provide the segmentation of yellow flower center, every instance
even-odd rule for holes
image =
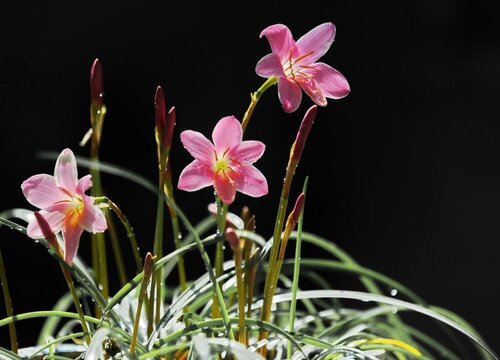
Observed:
[[[227,160],[224,156],[223,158],[219,159],[216,160],[215,166],[215,170],[216,172],[221,171],[225,172],[225,170],[229,167],[228,162],[228,158]]]
[[[65,222],[69,223],[70,225],[75,226],[79,223],[80,219],[81,216],[84,210],[85,205],[81,196],[74,194],[67,194],[71,196],[71,200],[66,201],[70,203],[71,203],[72,206],[67,210],[65,217]]]

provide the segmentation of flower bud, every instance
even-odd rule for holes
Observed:
[[[44,237],[52,248],[62,257],[63,257],[62,251],[56,236],[50,227],[50,226],[46,220],[40,213],[41,212],[36,211],[34,214]]]
[[[226,239],[231,247],[231,248],[236,249],[238,249],[240,246],[240,241],[239,236],[238,236],[233,228],[227,228],[225,232],[225,235]]]
[[[152,273],[154,262],[156,258],[156,256],[153,256],[151,252],[148,252],[145,257],[144,264],[144,278],[146,279],[150,277]]]
[[[176,111],[175,107],[173,107],[169,110],[166,122],[166,128],[164,138],[164,144],[165,148],[170,148],[172,143],[174,129],[176,121]]]
[[[93,63],[91,68],[90,75],[90,81],[91,103],[93,106],[100,107],[103,105],[103,95],[104,97],[103,85],[102,66],[100,61],[97,57]]]
[[[314,105],[309,108],[304,117],[300,127],[295,141],[292,148],[290,156],[291,160],[296,164],[299,162],[308,136],[311,128],[314,122],[315,117],[317,112],[317,107],[318,106]]]
[[[304,204],[305,198],[305,194],[303,193],[301,193],[297,199],[292,213],[292,221],[295,223],[297,223],[300,215],[302,211]]]
[[[155,113],[155,119],[157,130],[162,140],[165,132],[166,124],[166,110],[164,93],[160,85],[156,89],[154,101]]]

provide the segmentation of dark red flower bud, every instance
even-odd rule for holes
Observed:
[[[311,128],[314,122],[315,117],[317,112],[317,106],[313,105],[306,113],[304,117],[300,127],[295,141],[292,150],[291,154],[291,158],[295,163],[299,162],[308,136]]]
[[[50,226],[46,220],[40,213],[41,212],[36,211],[34,214],[36,218],[41,230],[44,237],[52,248],[58,252],[61,257],[63,256],[62,251],[58,242],[56,236],[50,227]]]
[[[231,247],[231,248],[235,249],[240,247],[240,241],[239,236],[238,236],[233,228],[227,228],[225,232],[225,235],[226,239]]]
[[[164,144],[165,148],[170,148],[171,144],[172,144],[173,134],[176,121],[176,111],[175,107],[172,107],[169,111],[167,118],[166,125],[166,129],[164,137]]]
[[[155,120],[157,129],[161,140],[165,132],[166,126],[166,110],[164,93],[160,85],[156,89],[154,101],[155,113]]]
[[[297,223],[301,212],[303,208],[305,200],[305,194],[303,193],[301,193],[297,199],[292,213],[292,221],[295,223]]]
[[[102,64],[98,58],[96,58],[93,63],[90,73],[90,81],[91,101],[92,106],[102,107],[103,103],[104,92],[103,87]]]

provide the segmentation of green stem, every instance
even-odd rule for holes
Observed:
[[[85,334],[87,345],[90,344],[91,339],[89,329],[87,324],[85,318],[79,298],[78,294],[74,285],[71,274],[66,265],[61,262],[60,265],[64,276],[67,283],[74,302],[74,304],[81,322],[82,329]]]
[[[245,291],[243,282],[242,259],[242,252],[239,246],[234,249],[234,256],[236,275],[237,286],[238,298],[239,335],[239,341],[245,346],[247,346],[246,330],[245,321]]]
[[[163,255],[163,239],[164,217],[164,209],[165,207],[163,198],[163,194],[165,183],[165,169],[163,165],[165,162],[160,159],[159,174],[158,198],[156,218],[155,235],[153,249],[153,255],[160,259]],[[153,324],[157,324],[160,320],[161,316],[160,312],[161,308],[161,293],[162,273],[162,269],[161,267],[154,270],[152,278],[149,303],[150,301],[150,306],[148,310],[148,334],[152,333]]]
[[[176,250],[181,249],[181,235],[178,216],[175,210],[172,206],[168,206],[171,219],[174,241]],[[182,255],[179,255],[177,265],[178,269],[180,289],[182,293],[184,291],[187,289],[187,280],[184,259]],[[175,203],[172,182],[170,160],[168,160],[167,164],[167,168],[165,186],[165,194],[171,201]]]
[[[3,258],[1,251],[0,252],[0,277],[4,299],[7,317],[13,316],[13,310],[9,287],[4,263]],[[9,333],[12,353],[13,352],[17,354],[18,350],[18,344],[15,324],[11,323],[9,326]]]
[[[121,286],[125,285],[127,281],[127,276],[121,248],[117,233],[115,224],[112,218],[109,213],[106,213],[106,221],[108,225],[108,228],[110,236],[112,249],[115,260],[116,267],[120,283],[120,287]]]
[[[107,299],[109,296],[109,281],[108,277],[107,256],[107,251],[104,233],[97,233],[98,245],[100,257],[99,259],[100,277],[100,282],[99,282],[102,287],[102,291],[103,297]]]
[[[104,297],[107,298],[109,294],[109,289],[107,269],[105,237],[103,233],[92,234],[92,241],[94,244],[92,247],[92,261],[95,273],[96,280],[102,287],[101,291]],[[91,195],[95,197],[102,196],[102,189],[99,168],[94,168],[90,170],[92,177],[93,185],[91,189]],[[97,153],[92,155],[92,159],[97,165],[99,160]]]
[[[288,164],[279,204],[275,225],[273,236],[273,242],[270,253],[268,271],[266,275],[263,298],[263,305],[261,311],[261,321],[269,321],[271,312],[272,300],[275,290],[273,287],[275,276],[274,270],[277,265],[278,250],[281,242],[281,236],[283,229],[288,201],[291,185],[297,164],[297,162],[290,157]],[[263,339],[268,335],[262,331],[259,336],[259,340]],[[265,351],[265,347],[261,347],[261,354]]]
[[[146,297],[148,283],[151,277],[154,261],[154,257],[149,252],[146,256],[144,268],[144,276],[142,280],[136,313],[135,317],[133,330],[132,337],[129,350],[132,355],[135,355],[135,350],[137,339],[138,332],[140,321],[142,306]]]
[[[142,268],[142,261],[140,256],[139,249],[135,233],[128,219],[118,206],[112,201],[108,198],[104,196],[94,198],[94,203],[97,204],[103,203],[107,205],[117,216],[121,222],[124,227],[130,242],[132,248],[135,261],[137,269],[137,272],[141,272]]]
[[[251,101],[247,110],[244,115],[242,122],[242,128],[243,132],[244,132],[251,118],[255,108],[260,98],[265,91],[270,87],[278,82],[278,78],[274,77],[269,77],[264,83],[256,92],[250,94]]]
[[[221,241],[218,241],[216,245],[215,260],[215,275],[218,279],[223,273],[224,251],[224,243],[223,239],[226,226],[226,216],[228,208],[227,204],[223,204],[218,196],[216,197],[217,211],[217,236],[221,237]],[[212,307],[212,317],[217,318],[221,316],[219,309],[218,299],[215,296]]]
[[[90,149],[90,155],[95,164],[93,168],[90,169],[93,185],[91,189],[91,194],[93,197],[102,196],[103,194],[99,165],[99,149],[101,140],[103,123],[106,112],[106,106],[102,103],[96,103],[92,102],[90,109],[90,119],[92,130]],[[108,274],[106,256],[106,249],[105,238],[103,233],[92,234],[92,262],[95,275],[98,284],[102,285],[102,290],[101,290],[103,297],[107,299],[109,295],[109,291]],[[100,312],[96,307],[96,315]]]
[[[301,252],[302,232],[303,221],[304,211],[305,206],[304,206],[299,217],[297,229],[297,233],[295,253],[293,276],[292,285],[292,297],[290,306],[289,327],[289,331],[292,332],[294,331],[294,326],[296,313],[297,301],[297,292],[299,283],[300,271]],[[287,350],[287,357],[290,358],[292,357],[293,344],[289,342]],[[302,193],[306,194],[307,190],[308,180],[307,176],[304,182]]]

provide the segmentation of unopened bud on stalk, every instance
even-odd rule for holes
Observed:
[[[295,227],[298,222],[300,214],[303,208],[305,199],[305,194],[301,193],[297,199],[293,211],[289,215],[286,222],[285,228],[281,242],[280,247],[279,259],[284,259],[286,247],[291,234]]]
[[[81,147],[85,145],[89,139],[92,139],[91,146],[91,155],[93,159],[98,159],[98,150],[101,140],[103,123],[106,112],[104,101],[103,79],[102,66],[100,60],[96,58],[93,63],[90,72],[90,99],[91,97],[90,116],[91,128],[84,137],[80,143]]]
[[[246,227],[246,225],[249,220],[251,215],[250,210],[248,206],[244,206],[242,209],[241,214],[241,216],[240,216],[243,221],[245,225]]]
[[[165,131],[166,125],[166,110],[164,93],[161,86],[157,86],[155,94],[154,102],[155,114],[155,119],[157,130],[162,139]]]
[[[158,86],[155,93],[154,105],[155,107],[155,113],[156,133],[159,150],[166,158],[168,156],[168,152],[171,146],[175,124],[176,118],[176,111],[174,106],[169,111],[167,115],[166,110],[166,106],[164,93],[161,86]]]
[[[298,221],[299,217],[304,205],[305,195],[304,193],[301,193],[297,199],[292,213],[292,221],[295,225]]]
[[[144,264],[144,278],[147,279],[151,276],[155,259],[156,259],[156,256],[153,256],[151,252],[148,252],[145,257]]]
[[[91,102],[92,106],[101,107],[103,104],[103,95],[104,97],[103,86],[102,65],[99,59],[97,57],[93,63],[91,68],[90,75],[90,80]]]
[[[240,239],[233,228],[227,228],[225,232],[225,237],[232,249],[239,249],[240,245]]]
[[[245,225],[245,230],[253,232],[255,232],[256,228],[255,219],[255,215],[252,215]]]
[[[305,114],[297,135],[296,139],[291,150],[290,158],[296,165],[299,162],[308,136],[311,128],[314,122],[315,117],[317,112],[317,106],[313,105]]]
[[[63,253],[56,236],[50,227],[50,226],[46,220],[40,213],[41,212],[36,211],[34,214],[36,218],[41,230],[44,237],[47,241],[48,243],[61,257],[62,258],[64,254]]]
[[[164,145],[166,148],[170,148],[172,143],[174,129],[176,121],[176,111],[175,107],[171,107],[171,108],[168,113],[166,124],[166,129],[164,137]]]

